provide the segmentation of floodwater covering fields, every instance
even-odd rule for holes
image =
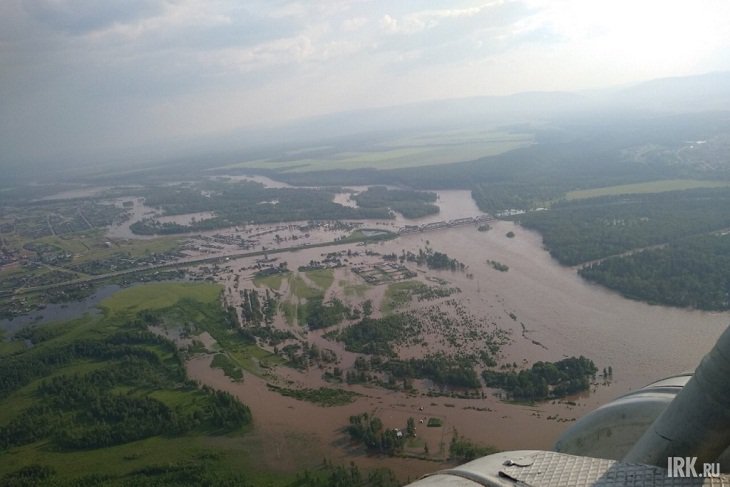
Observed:
[[[454,429],[474,442],[502,449],[547,449],[574,420],[616,397],[661,378],[694,368],[730,321],[730,313],[713,313],[650,305],[629,300],[581,279],[574,269],[558,265],[544,249],[540,235],[507,221],[496,221],[487,232],[470,225],[406,234],[392,240],[364,244],[344,243],[321,248],[280,251],[304,243],[323,243],[347,235],[347,230],[325,227],[308,229],[306,235],[293,224],[262,225],[202,232],[201,243],[208,235],[259,237],[256,249],[277,249],[276,263],[286,262],[293,276],[283,280],[276,292],[296,305],[291,287],[297,275],[310,287],[319,285],[297,269],[332,252],[348,255],[346,264],[331,270],[331,281],[321,290],[326,300],[335,297],[354,307],[369,299],[374,303],[374,317],[381,316],[389,284],[366,284],[355,268],[371,268],[383,262],[381,256],[431,248],[465,264],[465,271],[431,270],[406,261],[405,266],[424,284],[439,282],[460,291],[437,302],[411,302],[400,311],[422,315],[430,313],[429,306],[441,307],[453,320],[458,347],[471,347],[463,338],[468,331],[488,333],[500,330],[510,338],[500,351],[498,362],[528,366],[537,361],[556,361],[566,357],[583,355],[593,360],[600,370],[611,365],[614,377],[608,382],[598,381],[587,393],[564,400],[527,405],[504,402],[489,389],[483,398],[461,399],[444,395],[430,397],[423,394],[431,385],[424,381],[416,384],[419,395],[367,385],[341,386],[359,394],[350,405],[325,407],[281,395],[266,384],[299,388],[332,387],[318,366],[302,371],[280,365],[257,373],[245,372],[243,382],[233,382],[219,369],[211,367],[212,354],[199,354],[186,364],[190,377],[203,383],[235,394],[252,409],[255,425],[251,433],[231,443],[260,444],[267,468],[297,470],[327,458],[344,462],[353,460],[363,467],[387,466],[403,477],[413,477],[439,469],[439,462],[447,456],[448,444]],[[374,411],[385,423],[402,424],[409,417],[442,419],[443,426],[431,429],[419,426],[419,435],[429,447],[431,461],[366,455],[362,449],[351,445],[343,430],[350,416]],[[437,191],[439,214],[412,221],[398,215],[392,220],[362,222],[361,227],[395,230],[400,227],[482,215],[468,191]],[[253,280],[260,256],[228,259],[212,276],[224,286],[224,303],[239,307],[241,289],[265,290],[265,286]],[[335,352],[343,369],[351,367],[357,355],[347,351],[342,343],[326,338],[324,330],[310,331],[278,314],[273,325],[321,348]],[[398,352],[404,359],[437,351],[454,352],[442,337],[453,330],[425,330],[419,344],[399,347]],[[131,222],[155,212],[135,199],[131,219],[110,229],[110,237],[138,238],[128,230]],[[196,244],[185,252],[191,258],[210,254],[233,255],[240,250],[230,248],[206,249]],[[337,203],[353,205],[350,195],[365,188],[351,188],[336,196]],[[487,260],[507,265],[508,272],[496,271]],[[257,178],[259,182],[273,186],[281,183]]]

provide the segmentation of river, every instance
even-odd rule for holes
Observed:
[[[505,348],[502,361],[528,365],[538,360],[556,361],[567,356],[583,355],[593,360],[600,369],[611,366],[614,372],[612,383],[575,399],[576,406],[545,403],[534,407],[505,404],[492,397],[461,402],[455,407],[443,398],[426,399],[378,389],[358,388],[367,396],[346,407],[321,408],[267,391],[264,380],[248,375],[243,384],[230,383],[219,371],[208,366],[209,359],[196,359],[189,364],[188,370],[192,377],[235,393],[252,407],[261,441],[275,441],[269,457],[272,468],[284,460],[287,451],[305,451],[310,456],[351,459],[352,453],[343,447],[340,428],[346,424],[348,415],[378,408],[383,412],[403,409],[416,412],[425,405],[427,414],[447,418],[447,423],[476,441],[505,449],[548,448],[569,425],[545,419],[549,415],[577,418],[614,398],[661,378],[695,368],[730,322],[730,312],[715,313],[653,305],[632,301],[580,278],[574,269],[561,266],[546,252],[540,235],[510,222],[497,221],[488,232],[480,232],[472,225],[400,236],[375,247],[380,254],[430,247],[468,265],[468,274],[444,271],[437,274],[461,290],[459,297],[473,313],[512,331],[513,343]],[[481,215],[468,191],[437,191],[440,213],[419,220],[373,221],[366,225],[389,227]],[[408,460],[364,458],[360,455],[355,459],[362,465],[385,464],[409,476],[440,468],[437,464]],[[292,268],[320,258],[324,249],[308,249],[276,255]],[[310,376],[286,368],[285,375],[315,385],[322,371],[310,371]],[[255,257],[230,261],[234,271],[255,265]],[[509,266],[509,272],[499,272],[487,264],[486,260],[494,260]],[[344,249],[363,250],[354,244],[328,247],[327,252]],[[312,339],[322,344],[320,335],[313,334]],[[514,232],[514,238],[507,238],[507,232]],[[149,211],[140,205],[139,212]],[[486,405],[491,411],[480,411]]]

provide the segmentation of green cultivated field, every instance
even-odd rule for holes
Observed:
[[[730,181],[693,180],[689,179],[677,179],[673,180],[663,180],[598,188],[572,191],[566,194],[566,200],[573,200],[605,196],[629,194],[654,193],[701,188],[707,188],[726,187],[730,186]]]
[[[221,286],[211,283],[152,283],[132,287],[118,292],[101,302],[101,306],[113,313],[128,311],[154,310],[174,306],[180,299],[187,298],[204,303],[212,303],[216,302],[221,291]]]
[[[533,144],[533,135],[487,130],[481,131],[466,131],[426,134],[414,137],[395,139],[375,146],[370,151],[332,151],[316,158],[310,157],[295,158],[295,153],[289,153],[283,158],[260,159],[224,166],[216,169],[270,169],[280,171],[303,172],[336,169],[361,169],[365,168],[386,169],[410,168],[431,165],[456,163],[496,155]],[[300,152],[304,157],[307,152]]]
[[[267,287],[273,290],[279,290],[281,286],[284,276],[288,277],[289,273],[286,273],[281,273],[265,276],[255,276],[253,280],[254,285],[258,287]]]

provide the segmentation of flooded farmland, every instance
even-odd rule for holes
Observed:
[[[433,385],[423,379],[414,383],[418,395],[369,385],[340,386],[359,394],[350,405],[325,407],[281,395],[266,384],[296,388],[332,387],[323,365],[301,370],[281,365],[246,374],[244,382],[232,382],[218,369],[210,368],[211,354],[196,355],[186,366],[191,377],[207,385],[230,391],[251,407],[255,420],[253,437],[265,447],[267,467],[281,469],[282,459],[291,459],[291,471],[320,462],[323,456],[342,463],[353,460],[363,467],[388,466],[405,479],[439,469],[454,429],[475,442],[503,449],[551,448],[554,441],[573,421],[610,400],[662,377],[693,369],[730,322],[730,313],[710,313],[657,306],[631,301],[580,278],[574,269],[558,265],[543,248],[540,235],[507,221],[492,222],[489,231],[478,231],[475,224],[405,234],[393,240],[365,243],[338,243],[325,247],[285,251],[289,247],[326,243],[345,238],[358,228],[395,230],[402,227],[483,215],[467,190],[436,191],[440,213],[412,221],[399,214],[392,220],[308,224],[304,222],[250,225],[180,236],[187,241],[182,261],[211,256],[231,256],[219,264],[198,266],[192,272],[212,272],[204,276],[223,284],[225,304],[240,310],[242,289],[264,290],[265,284],[253,282],[257,270],[285,263],[292,273],[274,289],[296,311],[308,298],[295,295],[294,286],[320,287],[325,300],[336,298],[355,308],[370,300],[375,318],[383,316],[390,282],[366,282],[363,276],[380,273],[384,255],[400,255],[429,248],[447,255],[465,265],[464,271],[435,270],[406,261],[401,264],[414,276],[410,279],[430,287],[434,282],[459,291],[435,301],[412,302],[399,311],[421,316],[440,311],[448,319],[449,327],[424,329],[417,342],[397,345],[397,354],[403,359],[476,347],[482,342],[469,343],[467,336],[483,337],[498,331],[509,338],[500,348],[497,363],[527,367],[536,361],[555,361],[580,354],[594,361],[599,370],[611,366],[614,372],[610,383],[599,379],[588,392],[562,401],[525,405],[503,402],[494,390],[485,389],[484,397],[464,399],[444,395],[426,396]],[[351,445],[343,430],[350,416],[368,411],[382,417],[388,427],[399,426],[405,416],[442,418],[442,426],[421,432],[429,446],[429,461],[364,455],[362,448]],[[297,339],[336,354],[338,368],[351,369],[358,356],[323,330],[310,330],[280,312],[272,323],[278,330],[291,332]],[[183,223],[214,216],[206,212],[165,218],[138,197],[131,200],[130,219],[109,229],[109,237],[141,239],[128,229],[133,222],[149,216]],[[324,286],[297,270],[324,259],[334,252],[343,263],[332,270],[332,281]],[[348,188],[334,197],[337,203],[354,207],[353,194],[366,188]],[[278,253],[239,258],[240,253],[273,251]],[[253,179],[276,188],[284,183],[259,178]],[[505,265],[509,270],[500,272],[489,261]]]
[[[293,432],[303,435],[312,451],[343,461],[354,459],[363,466],[384,465],[411,477],[436,469],[433,463],[402,459],[366,457],[347,448],[348,441],[342,430],[350,415],[375,410],[385,417],[393,411],[406,411],[444,418],[444,431],[449,436],[454,428],[476,442],[504,449],[550,448],[558,435],[576,419],[608,401],[662,377],[693,369],[730,321],[730,313],[712,313],[649,305],[629,300],[581,279],[573,269],[559,266],[543,248],[540,235],[509,222],[496,222],[488,232],[480,232],[472,225],[404,235],[390,241],[360,246],[353,244],[329,247],[326,252],[357,252],[362,257],[335,271],[334,285],[327,290],[327,299],[336,296],[352,304],[371,298],[377,311],[387,285],[368,286],[359,297],[346,294],[344,288],[362,285],[362,279],[351,271],[354,264],[372,265],[381,258],[365,255],[365,248],[376,254],[400,253],[427,247],[445,253],[466,265],[466,272],[426,270],[410,265],[422,282],[428,277],[438,278],[461,291],[452,297],[478,319],[473,323],[492,324],[509,332],[512,341],[501,349],[500,363],[531,364],[539,360],[556,361],[569,356],[587,356],[600,368],[611,366],[615,373],[610,383],[594,385],[591,391],[564,402],[548,402],[530,406],[503,402],[491,392],[479,400],[415,395],[368,386],[348,386],[364,395],[347,406],[326,408],[284,397],[266,388],[266,383],[274,380],[304,388],[328,386],[317,366],[305,371],[279,367],[270,376],[258,377],[248,374],[243,384],[231,382],[208,365],[209,358],[201,357],[189,363],[189,373],[198,380],[232,391],[252,407],[259,434],[281,439],[281,448],[285,448]],[[439,220],[479,214],[467,192],[439,192]],[[255,258],[231,260],[221,278],[229,294],[235,275],[240,276],[240,287],[255,287],[250,281]],[[310,343],[332,350],[341,357],[341,367],[350,367],[356,355],[346,351],[341,343],[326,339],[322,330],[300,334]],[[277,255],[292,269],[322,258],[325,249],[310,249]],[[488,259],[509,266],[509,272],[499,272],[486,263]],[[427,338],[423,354],[439,347],[433,337]],[[292,329],[292,325],[278,317],[277,326]],[[424,312],[426,304],[413,306],[412,312]],[[368,222],[374,225],[393,225],[394,222]],[[513,239],[505,235],[514,231]]]

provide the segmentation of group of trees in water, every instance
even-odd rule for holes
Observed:
[[[356,194],[353,198],[358,204],[359,208],[384,209],[391,209],[400,213],[406,218],[413,219],[439,213],[439,207],[433,203],[437,200],[437,194],[432,192],[418,191],[398,189],[389,189],[383,186],[371,186],[366,191]]]
[[[456,259],[450,257],[445,253],[434,250],[427,246],[425,250],[420,248],[417,253],[410,252],[403,252],[404,260],[417,263],[419,265],[425,265],[431,269],[442,270],[463,271],[466,267],[465,265]]]
[[[385,428],[381,419],[372,414],[367,413],[363,413],[358,415],[350,416],[347,431],[350,436],[353,440],[362,442],[368,449],[391,455],[400,451],[404,446],[407,436],[390,428]]]
[[[414,315],[407,313],[397,313],[377,319],[366,317],[339,332],[330,332],[325,336],[344,342],[346,349],[349,351],[374,355],[395,356],[394,345],[410,337],[415,336],[421,327],[419,320]]]
[[[242,302],[241,306],[242,310],[242,318],[245,323],[256,326],[264,323],[268,324],[272,323],[275,316],[278,310],[278,300],[274,294],[267,288],[260,298],[258,291],[254,289],[244,289],[241,293]]]
[[[331,327],[340,323],[346,319],[358,319],[362,315],[359,309],[348,306],[338,298],[334,298],[326,302],[321,298],[312,298],[306,303],[306,307],[304,313],[304,321],[308,327],[312,330]]]
[[[503,389],[512,399],[534,401],[562,397],[588,389],[590,385],[590,379],[594,377],[598,370],[592,360],[581,356],[568,358],[555,362],[537,362],[529,369],[517,371],[513,370],[504,371],[484,370],[481,375],[488,387]]]
[[[420,358],[413,358],[406,360],[391,360],[385,363],[382,368],[388,372],[392,377],[399,380],[422,379],[428,379],[440,386],[446,386],[475,389],[482,387],[479,377],[469,360],[462,360],[439,353]]]

